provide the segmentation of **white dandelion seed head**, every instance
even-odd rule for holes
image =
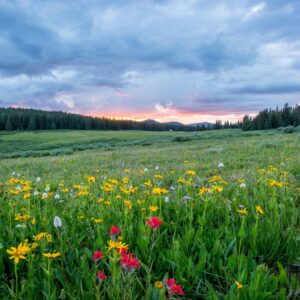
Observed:
[[[42,199],[46,199],[48,196],[48,195],[45,191],[42,195]]]
[[[218,165],[218,168],[223,168],[224,166],[224,165],[221,161]]]

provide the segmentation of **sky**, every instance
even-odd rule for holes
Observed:
[[[291,105],[300,104],[300,0],[247,1],[243,0],[212,1],[202,0],[78,0],[74,1],[48,0],[0,0],[0,107],[18,107],[65,111],[95,116],[104,116],[139,120],[146,119],[155,119],[159,121],[179,121],[187,124],[196,122],[221,120],[237,121],[245,114],[253,115],[264,108],[282,106],[287,102]]]

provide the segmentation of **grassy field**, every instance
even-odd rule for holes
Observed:
[[[14,158],[21,157],[67,155],[79,151],[90,149],[103,149],[108,151],[114,148],[124,146],[126,147],[135,145],[148,146],[154,144],[170,142],[184,142],[192,140],[221,139],[231,137],[243,137],[267,135],[272,135],[277,133],[275,131],[257,132],[243,132],[239,129],[234,130],[227,130],[196,132],[160,132],[138,131],[69,131],[65,130],[55,131],[12,132],[4,132],[0,133],[0,158]]]
[[[106,132],[66,131],[0,134],[0,157],[15,157],[1,159],[0,192],[0,299],[189,299],[299,299],[300,295],[300,150],[300,133],[284,134],[280,131],[250,132],[246,133],[239,130],[222,130],[196,133],[168,132]]]

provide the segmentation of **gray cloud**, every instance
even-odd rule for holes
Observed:
[[[287,99],[291,104],[299,102],[300,92],[298,80],[300,76],[300,42],[298,32],[300,25],[300,2],[295,0],[249,1],[232,0],[215,2],[187,0],[158,1],[76,1],[72,2],[56,1],[7,1],[0,2],[0,105],[9,106],[18,104],[31,107],[59,109],[88,113],[94,110],[105,113],[124,110],[131,113],[155,110],[155,104],[173,103],[175,109],[194,112],[208,111],[245,112],[258,110],[262,106],[282,105]]]

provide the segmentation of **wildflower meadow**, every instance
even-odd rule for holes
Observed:
[[[92,149],[64,155],[39,157],[9,158],[1,160],[0,191],[0,299],[152,299],[300,299],[300,212],[300,134],[285,134],[274,131],[261,135],[234,136],[223,138],[212,131],[203,139],[168,139],[168,133],[163,134],[159,143],[116,146],[109,149]],[[113,138],[113,133],[107,132],[107,136]]]

